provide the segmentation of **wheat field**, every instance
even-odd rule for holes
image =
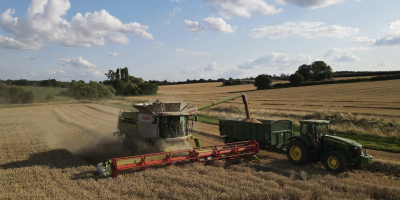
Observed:
[[[258,110],[262,109],[272,111],[296,113],[311,112],[335,112],[350,113],[356,115],[364,115],[398,119],[400,116],[400,86],[400,80],[351,83],[285,88],[279,89],[262,90],[258,91],[253,85],[223,86],[222,88],[221,83],[203,83],[165,86],[159,86],[159,95],[147,97],[131,97],[125,98],[136,102],[160,100],[167,102],[172,102],[180,101],[194,105],[200,105],[232,95],[239,92],[244,92],[247,96],[250,105],[250,109]],[[243,107],[241,99],[239,98],[235,100],[220,105],[222,106],[233,106]]]
[[[258,154],[263,163],[254,163],[244,160],[237,164],[218,162],[207,166],[197,163],[185,165],[181,168],[175,167],[151,169],[145,171],[122,173],[116,178],[99,178],[95,173],[94,161],[122,155],[117,149],[121,145],[112,134],[116,131],[116,122],[119,109],[99,104],[56,104],[24,107],[0,108],[0,185],[0,199],[165,199],[396,199],[400,198],[399,179],[399,172],[395,170],[399,168],[398,154],[375,151],[374,159],[379,160],[376,165],[362,170],[349,171],[340,175],[330,174],[319,164],[312,164],[302,167],[292,166],[283,154],[263,150]],[[222,142],[201,135],[203,145],[217,144]],[[218,135],[216,128],[203,123],[202,128]],[[108,145],[116,149],[103,149],[98,146]]]

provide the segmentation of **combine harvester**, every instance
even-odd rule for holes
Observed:
[[[162,164],[170,165],[177,162],[182,161],[198,162],[222,159],[234,159],[244,157],[251,157],[256,160],[255,154],[259,151],[258,143],[254,140],[232,144],[224,144],[205,147],[201,147],[200,139],[194,135],[196,132],[198,120],[197,111],[213,106],[241,97],[245,106],[247,115],[247,121],[251,121],[246,97],[244,93],[240,93],[229,97],[197,107],[186,109],[189,104],[183,105],[179,102],[177,103],[166,103],[158,101],[147,104],[145,103],[132,105],[138,110],[136,111],[120,112],[118,119],[118,132],[114,133],[123,138],[123,148],[126,154],[130,155],[138,154],[138,152],[145,151],[144,155],[131,156],[103,161],[97,165],[98,171],[104,176],[116,176],[120,170],[136,168],[146,169],[147,166]],[[192,148],[188,139],[193,139],[195,143],[196,147]]]
[[[182,161],[201,162],[224,159],[235,159],[245,157],[258,160],[256,156],[260,147],[273,147],[285,152],[290,162],[296,165],[305,165],[314,160],[321,161],[328,171],[339,173],[346,171],[350,167],[359,168],[363,164],[372,163],[372,156],[368,155],[366,151],[362,151],[362,145],[351,140],[330,133],[330,120],[306,120],[300,121],[300,135],[293,135],[293,122],[289,120],[279,120],[275,121],[251,118],[245,94],[241,93],[236,95],[229,97],[197,107],[185,109],[188,105],[183,106],[179,103],[164,103],[157,101],[151,104],[141,104],[133,105],[138,111],[120,113],[117,134],[124,139],[123,145],[125,149],[134,149],[141,144],[147,144],[151,147],[145,155],[130,156],[108,160],[98,164],[98,171],[104,176],[116,176],[120,170],[139,168],[144,170],[149,166],[164,164],[169,165]],[[219,118],[219,125],[220,135],[225,137],[225,144],[201,147],[199,138],[193,135],[196,131],[196,124],[198,120],[197,111],[234,99],[242,96],[246,112],[246,118]],[[188,139],[194,139],[196,147],[192,149]]]

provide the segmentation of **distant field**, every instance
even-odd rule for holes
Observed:
[[[286,112],[313,112],[317,111],[324,112],[339,112],[368,115],[380,116],[390,118],[400,118],[400,80],[392,80],[388,81],[364,82],[355,83],[335,84],[287,88],[266,90],[258,90],[252,85],[244,85],[220,87],[220,83],[204,83],[166,86],[160,86],[159,93],[162,94],[158,96],[138,97],[129,97],[129,99],[135,99],[136,101],[145,100],[177,101],[181,101],[189,103],[193,105],[199,105],[226,97],[238,92],[244,92],[248,97],[251,109],[265,109]],[[228,106],[232,105],[242,107],[241,99],[237,99],[220,105],[223,106]]]
[[[20,86],[22,87],[27,91],[32,91],[35,97],[34,96],[34,101],[38,101],[45,100],[46,95],[51,94],[53,94],[57,96],[61,92],[67,90],[68,90],[68,88],[50,87],[29,86],[28,86]],[[60,98],[59,96],[58,98]]]

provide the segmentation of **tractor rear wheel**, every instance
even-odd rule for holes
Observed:
[[[287,157],[292,164],[297,165],[305,165],[309,163],[310,159],[308,149],[304,144],[303,142],[296,140],[291,140],[288,144],[286,149],[287,153]]]
[[[341,173],[347,170],[348,166],[348,163],[346,158],[341,152],[332,150],[332,151],[327,152],[323,157],[323,158],[322,162],[325,168],[329,171],[337,173]]]

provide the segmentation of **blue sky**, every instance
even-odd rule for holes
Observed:
[[[370,71],[399,70],[400,22],[399,8],[400,1],[390,0],[383,1],[365,0],[181,0],[111,1],[44,0],[21,1],[3,0],[0,6],[0,79],[19,79],[40,80],[50,78],[66,81],[75,80],[105,80],[104,72],[110,69],[128,67],[131,75],[141,77],[147,80],[157,80],[179,81],[190,79],[242,78],[262,74],[292,74],[301,64],[309,64],[316,60],[323,60],[332,67],[334,71]]]

